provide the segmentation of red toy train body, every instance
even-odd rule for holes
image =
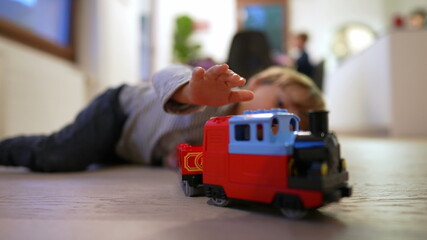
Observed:
[[[305,215],[306,210],[315,209],[329,203],[351,195],[351,187],[347,185],[348,175],[345,165],[345,161],[340,157],[339,145],[335,135],[328,132],[326,111],[319,111],[310,113],[310,132],[304,132],[298,131],[299,118],[295,115],[281,109],[246,112],[242,115],[218,117],[211,119],[205,124],[203,146],[193,146],[185,144],[180,144],[177,149],[178,163],[180,167],[184,192],[186,196],[205,195],[210,198],[211,203],[218,206],[226,206],[230,200],[236,199],[271,204],[279,208],[286,217],[296,218]]]

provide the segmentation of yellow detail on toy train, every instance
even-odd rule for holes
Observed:
[[[187,171],[191,172],[198,171],[202,171],[203,167],[203,153],[201,152],[189,152],[191,153],[187,153],[184,158],[184,167]]]

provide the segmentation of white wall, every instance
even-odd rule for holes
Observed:
[[[83,74],[71,64],[66,61],[0,37],[0,62],[1,66],[0,71],[0,137],[9,136],[18,134],[39,133],[47,133],[57,129],[73,119],[76,113],[85,103],[85,83]]]
[[[415,49],[406,51],[408,46],[401,44],[400,52],[391,46],[390,38],[384,38],[391,30],[392,18],[396,12],[406,16],[417,7],[427,8],[427,0],[353,0],[349,1],[335,0],[290,0],[290,28],[291,32],[307,31],[311,38],[308,49],[314,61],[318,61],[323,58],[327,59],[326,77],[325,81],[328,106],[331,111],[331,128],[339,131],[352,132],[388,131],[392,135],[415,135],[416,129],[423,125],[420,121],[425,118],[422,110],[416,115],[409,106],[418,106],[421,101],[414,96],[420,96],[421,83],[427,81],[421,81],[420,77],[425,75],[423,68],[407,67],[406,71],[396,65],[407,66],[402,61],[410,62],[411,58],[423,59]],[[338,65],[331,51],[331,41],[334,33],[340,26],[351,22],[363,23],[371,27],[378,35],[379,41],[370,49]],[[395,82],[396,75],[402,78],[411,77],[409,81],[403,82],[399,80]],[[391,56],[394,61],[400,59],[399,63],[392,67],[390,61]],[[404,95],[415,90],[416,94],[404,97]],[[419,116],[408,121],[408,116],[418,115]],[[406,82],[410,85],[398,86]],[[419,86],[413,90],[410,86]],[[396,69],[403,70],[397,73]],[[418,130],[418,135],[423,132]]]
[[[153,27],[154,27],[152,23],[153,19],[151,18],[154,0],[145,0],[140,2],[140,6],[141,22],[143,21],[141,28],[140,44],[140,48],[138,52],[141,54],[140,61],[140,70],[139,68],[140,76],[142,81],[146,81],[150,80],[153,72],[154,64],[152,57],[153,53],[154,53],[153,48],[153,35],[152,37]]]
[[[392,98],[391,105],[393,106],[391,132],[392,136],[427,136],[427,109],[426,105],[427,101],[427,69],[425,59],[427,59],[427,30],[423,31],[404,31],[396,32],[392,34],[391,42],[392,46],[390,60],[391,58],[391,70]]]
[[[374,132],[376,133],[388,131],[391,125],[391,85],[390,76],[391,72],[390,63],[390,38],[384,37],[373,46],[359,55],[349,59],[343,63],[335,72],[328,77],[325,86],[327,107],[330,111],[330,128],[335,131],[346,132]]]
[[[304,31],[309,33],[311,39],[308,45],[308,50],[311,54],[313,60],[318,61],[325,57],[330,59],[332,54],[330,49],[332,37],[335,31],[340,27],[347,23],[354,22],[366,24],[372,28],[380,37],[389,32],[393,14],[398,13],[406,15],[416,8],[421,6],[427,9],[427,0],[333,0],[290,0],[290,28],[291,32],[295,32]]]
[[[111,1],[99,0],[100,4],[99,6],[101,11],[100,18],[101,18],[99,27],[101,33],[97,41],[101,46],[100,52],[102,57],[99,59],[100,67],[100,80],[111,85],[116,85],[124,82],[131,83],[137,82],[139,79],[139,18],[138,0],[117,1]]]
[[[24,133],[45,133],[56,130],[72,120],[76,114],[88,102],[88,96],[92,97],[107,87],[114,86],[124,83],[136,83],[139,79],[140,60],[139,43],[140,0],[108,0],[92,0],[90,1],[79,1],[80,13],[78,17],[77,52],[78,59],[76,63],[67,61],[2,38],[0,38],[0,60],[2,65],[0,75],[1,93],[0,102],[0,137]]]
[[[336,30],[345,24],[353,22],[365,24],[372,27],[377,32],[382,34],[385,30],[384,13],[385,11],[383,3],[384,0],[354,0],[350,1],[334,0],[290,0],[290,32],[297,32],[303,31],[309,33],[310,39],[308,45],[308,49],[314,61],[318,61],[323,58],[328,57],[331,53],[330,49],[332,36]]]
[[[6,115],[6,97],[7,91],[6,93],[5,74],[5,63],[4,56],[0,51],[0,137],[5,136],[5,132],[6,126],[5,127],[6,121],[5,117]]]
[[[328,106],[331,112],[330,117],[331,129],[342,132],[356,132],[371,133],[384,132],[396,137],[409,136],[427,136],[427,113],[425,105],[427,101],[427,69],[423,60],[427,58],[427,30],[425,31],[396,31],[382,38],[374,45],[359,55],[347,60],[328,80],[326,86]]]
[[[156,0],[154,3],[154,26],[154,36],[156,49],[155,50],[155,71],[169,65],[172,61],[172,43],[174,27],[174,21],[177,16],[185,14],[190,16],[196,21],[208,22],[209,28],[205,31],[197,32],[194,37],[194,41],[202,43],[203,47],[202,52],[205,56],[209,56],[219,62],[223,62],[227,60],[229,47],[233,36],[237,29],[236,22],[236,4],[234,0],[202,0],[182,0],[178,1],[164,0]]]
[[[80,6],[81,12],[78,25],[80,28],[78,35],[79,57],[78,61],[81,68],[89,77],[94,88],[90,91],[90,95],[100,91],[105,88],[118,85],[124,83],[134,83],[139,81],[140,67],[140,0],[134,0],[121,1],[117,0],[93,0],[91,1],[81,1]]]

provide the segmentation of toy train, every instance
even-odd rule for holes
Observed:
[[[283,109],[273,109],[271,110],[247,111],[242,115],[214,117],[207,121],[204,128],[203,146],[193,146],[181,143],[177,148],[177,160],[182,176],[182,184],[185,196],[205,195],[210,198],[210,203],[217,206],[227,206],[231,200],[236,199],[271,204],[279,208],[285,217],[298,218],[305,216],[307,210],[316,209],[329,203],[351,195],[352,189],[347,182],[349,177],[344,159],[340,157],[340,147],[336,136],[328,130],[328,111],[314,111],[309,113],[309,120],[310,132],[299,131],[299,117]]]

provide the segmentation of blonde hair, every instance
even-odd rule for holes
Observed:
[[[309,77],[294,70],[290,68],[281,67],[277,66],[273,66],[266,69],[267,70],[262,71],[250,78],[248,82],[247,87],[252,90],[258,86],[266,84],[276,85],[284,89],[289,86],[293,85],[297,85],[303,88],[307,91],[309,96],[304,103],[299,103],[298,112],[293,112],[300,116],[301,120],[300,127],[305,130],[308,128],[308,112],[311,110],[325,110],[325,103],[322,92],[320,90],[316,85]]]
[[[310,94],[310,102],[306,104],[311,108],[306,110],[325,110],[325,103],[322,92],[320,90],[313,81],[309,77],[294,70],[290,68],[281,67],[277,66],[267,68],[266,70],[260,72],[249,79],[248,83],[249,89],[251,85],[253,86],[267,84],[271,84],[280,86],[282,88],[286,88],[287,86],[295,84],[301,86],[307,90]]]

